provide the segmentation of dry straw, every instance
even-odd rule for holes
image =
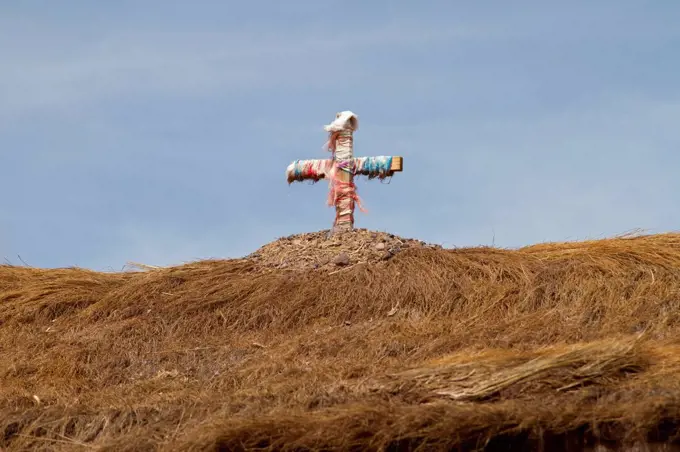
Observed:
[[[338,273],[287,269],[262,269],[254,259],[197,262],[179,267],[120,273],[99,273],[76,269],[47,270],[0,266],[0,449],[74,450],[93,448],[108,450],[405,450],[492,449],[499,444],[550,449],[559,444],[641,444],[673,440],[680,416],[680,295],[680,235],[669,234],[577,243],[548,244],[511,251],[488,248],[437,250],[422,247],[404,250],[389,260],[359,265]]]

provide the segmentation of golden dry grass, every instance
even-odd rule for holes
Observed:
[[[210,261],[137,273],[99,273],[76,269],[47,270],[0,266],[0,448],[11,450],[426,450],[527,448],[553,450],[582,450],[585,445],[674,443],[680,417],[680,235],[668,234],[576,243],[546,244],[511,251],[486,248],[448,250],[416,249],[404,251],[385,263],[357,266],[337,274],[278,270],[261,273],[250,260]]]

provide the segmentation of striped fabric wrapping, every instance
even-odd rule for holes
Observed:
[[[393,175],[393,171],[391,170],[393,157],[387,156],[378,156],[376,157],[361,157],[355,159],[355,174],[365,175],[370,179],[376,178],[384,179]]]
[[[295,181],[313,180],[312,181],[316,182],[327,176],[333,161],[325,159],[323,160],[297,160],[290,164],[287,170],[287,179],[289,184]]]

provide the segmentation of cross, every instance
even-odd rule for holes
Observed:
[[[398,156],[354,157],[353,148],[353,134],[358,128],[358,118],[352,111],[344,111],[336,114],[335,120],[324,128],[329,134],[329,139],[326,145],[328,150],[332,155],[332,159],[296,160],[287,167],[287,179],[289,184],[295,181],[309,180],[316,182],[324,178],[329,180],[329,189],[328,204],[335,207],[336,215],[332,232],[348,231],[354,229],[354,215],[355,203],[363,211],[354,182],[354,175],[364,175],[371,179],[375,178],[384,179],[403,169],[403,158]]]

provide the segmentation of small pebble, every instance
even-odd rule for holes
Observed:
[[[334,260],[333,263],[338,266],[344,266],[349,265],[350,261],[350,259],[348,254],[343,252],[344,253],[340,253]]]

